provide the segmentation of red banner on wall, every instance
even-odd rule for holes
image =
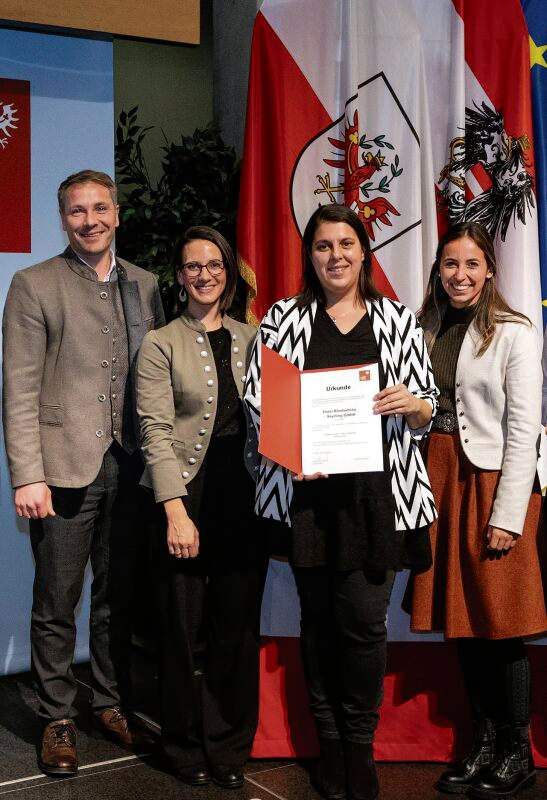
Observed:
[[[0,213],[0,252],[31,253],[31,183],[30,160],[30,82],[0,78],[0,196],[2,200],[2,209]]]

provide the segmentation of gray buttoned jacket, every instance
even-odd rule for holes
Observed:
[[[141,483],[153,490],[156,502],[160,502],[189,494],[185,485],[198,473],[210,442],[217,410],[218,390],[216,367],[204,326],[184,313],[162,329],[148,333],[144,338],[137,362],[137,407],[141,429],[141,445],[146,467]],[[231,367],[240,398],[244,387],[247,352],[254,338],[256,330],[225,315],[222,324],[231,334]],[[252,442],[248,439],[244,455],[247,468],[253,476],[256,463],[256,435],[251,425],[248,430],[254,437]]]
[[[51,486],[77,488],[89,485],[97,476],[104,453],[105,434],[111,425],[106,402],[101,402],[110,391],[113,344],[111,332],[112,306],[104,285],[98,281],[95,271],[81,262],[69,248],[62,254],[20,271],[14,275],[6,301],[3,320],[3,418],[6,449],[13,487],[44,481]],[[128,341],[130,387],[134,377],[134,364],[141,341],[147,331],[164,323],[164,315],[156,279],[152,274],[121,259],[115,259]]]

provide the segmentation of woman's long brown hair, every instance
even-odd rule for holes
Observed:
[[[497,268],[493,242],[485,227],[476,222],[464,222],[449,229],[439,241],[423,304],[418,313],[418,318],[428,338],[435,337],[439,330],[449,300],[449,296],[442,285],[440,274],[440,265],[444,248],[450,243],[464,237],[471,238],[484,254],[488,269],[492,273],[492,277],[486,281],[476,305],[474,324],[480,336],[481,341],[477,354],[477,358],[484,354],[492,342],[497,324],[509,321],[532,325],[527,316],[511,308],[496,287],[495,281]]]

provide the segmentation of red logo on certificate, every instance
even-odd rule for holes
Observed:
[[[0,196],[2,200],[2,223],[0,227],[0,252],[31,253],[31,182],[30,159],[30,82],[0,78]]]
[[[366,369],[364,369],[359,371],[359,380],[362,381],[369,381],[370,379],[370,370]]]

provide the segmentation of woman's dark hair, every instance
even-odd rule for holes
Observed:
[[[364,306],[366,300],[379,299],[381,295],[374,283],[372,275],[372,257],[369,239],[364,224],[354,211],[341,204],[329,204],[318,207],[311,216],[305,228],[302,241],[302,264],[303,270],[301,292],[298,298],[298,306],[303,307],[314,301],[325,303],[325,297],[311,258],[311,253],[313,242],[317,228],[323,223],[327,222],[338,223],[345,223],[353,229],[365,253],[357,288],[357,295],[360,301]]]
[[[185,246],[192,241],[199,240],[209,241],[217,246],[221,253],[226,275],[226,286],[220,298],[220,311],[223,312],[230,308],[235,295],[238,275],[237,265],[231,247],[223,235],[213,228],[208,226],[193,226],[184,231],[177,243],[174,267],[175,283],[182,266],[182,253]],[[187,301],[179,304],[179,311],[186,306]]]
[[[481,338],[481,343],[476,356],[484,354],[490,345],[494,336],[496,325],[507,321],[511,321],[531,324],[530,320],[523,314],[511,308],[496,287],[495,281],[497,266],[492,238],[484,226],[475,222],[464,222],[449,229],[439,241],[434,262],[431,271],[423,304],[418,313],[418,318],[426,333],[434,336],[438,333],[449,299],[440,277],[440,265],[444,249],[449,243],[465,237],[470,238],[480,249],[484,255],[488,269],[492,273],[492,277],[486,281],[476,305],[474,324]]]

